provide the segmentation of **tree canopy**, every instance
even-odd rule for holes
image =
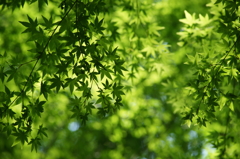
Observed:
[[[17,0],[0,0],[0,8],[0,118],[0,159],[33,158],[55,159],[64,158],[104,159],[108,158],[125,159],[180,159],[203,158],[236,159],[240,157],[239,121],[240,115],[240,87],[239,83],[240,75],[239,53],[240,49],[240,2],[233,0],[210,0],[194,1],[164,0]]]

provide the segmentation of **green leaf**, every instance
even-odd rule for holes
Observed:
[[[16,136],[16,140],[20,141],[23,145],[24,143],[27,142],[28,142],[28,134],[25,132],[21,130],[17,130],[17,131],[12,134],[12,135]]]
[[[35,148],[36,153],[37,151],[39,146],[41,145],[40,142],[41,139],[37,137],[36,138],[32,138],[30,142],[29,141],[29,145],[31,145],[31,150],[32,152]]]
[[[123,72],[121,71],[127,71],[127,70],[124,66],[123,68],[124,61],[119,59],[115,60],[114,59],[115,65],[113,67],[115,74],[117,74],[117,73],[123,76]]]
[[[45,101],[39,101],[39,99],[37,99],[34,105],[30,106],[32,107],[32,110],[33,116],[38,115],[40,118],[41,116],[41,112],[42,114],[44,110],[43,105],[47,102]]]
[[[12,66],[10,66],[9,70],[4,73],[9,74],[9,76],[7,82],[11,81],[16,75],[16,73],[18,69],[16,67]]]
[[[205,15],[205,17],[200,14],[199,15],[199,19],[200,19],[199,23],[201,26],[205,26],[211,23],[212,22],[211,18],[210,20],[208,14]]]
[[[10,135],[14,129],[14,131],[16,131],[12,124],[7,123],[5,124],[4,125],[3,132],[5,132],[6,130],[8,136],[9,135]]]
[[[92,102],[90,102],[85,106],[86,112],[87,113],[92,114],[92,109],[95,109],[95,107]]]
[[[198,23],[198,21],[199,20],[195,19],[195,13],[192,15],[188,12],[185,10],[184,9],[185,17],[187,18],[183,19],[180,19],[179,21],[188,25],[191,26],[194,24]]]
[[[20,23],[26,27],[29,27],[30,25],[30,23],[26,22],[19,21]]]
[[[32,18],[27,15],[29,22],[24,22],[20,21],[20,23],[26,27],[28,28],[24,30],[23,33],[28,33],[26,32],[35,33],[37,32],[36,28],[38,25],[37,17],[34,21]]]
[[[104,87],[105,90],[110,89],[112,87],[112,83],[111,85],[107,79],[106,78],[106,82],[104,83],[102,83]]]
[[[81,115],[81,121],[82,125],[86,125],[87,120],[88,122],[88,117],[89,113],[85,113],[84,115]]]
[[[40,125],[38,130],[37,135],[41,137],[39,138],[43,138],[43,136],[48,137],[46,132],[47,128],[44,128],[43,125]]]
[[[42,17],[44,21],[45,22],[41,24],[46,27],[44,28],[45,30],[50,29],[53,27],[53,20],[51,15],[50,19],[48,19],[42,15]]]
[[[118,97],[116,98],[121,98],[121,95],[125,95],[125,93],[123,91],[123,86],[119,85],[117,85],[116,82],[113,86],[113,91],[112,92],[113,98]]]
[[[48,84],[47,86],[47,82],[41,82],[40,96],[42,93],[47,101],[48,99],[48,94],[50,93],[50,89]]]
[[[101,79],[105,78],[103,77],[105,76],[111,80],[112,80],[112,77],[110,73],[112,72],[112,70],[106,67],[104,68],[106,69],[102,69],[101,72]]]
[[[50,85],[50,89],[55,88],[56,88],[56,92],[58,92],[62,86],[63,89],[64,84],[63,86],[63,82],[60,78],[60,76],[54,75],[54,78],[49,79],[50,82],[51,80],[52,84]]]
[[[74,89],[75,85],[76,87],[80,87],[78,83],[79,82],[79,78],[72,78],[74,79],[70,78],[66,78],[65,80],[67,81],[64,86],[64,87],[68,87],[69,86],[71,94],[73,94]]]

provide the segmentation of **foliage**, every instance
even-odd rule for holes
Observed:
[[[219,158],[230,158],[239,156],[239,150],[235,148],[239,146],[239,142],[232,143],[236,137],[238,133],[237,129],[239,116],[238,99],[239,93],[238,89],[239,69],[238,55],[239,49],[239,30],[237,25],[235,24],[239,22],[237,16],[239,16],[238,9],[239,3],[235,1],[216,1],[218,2],[208,4],[212,6],[212,12],[214,13],[214,17],[210,19],[208,15],[205,16],[201,15],[197,19],[194,14],[192,15],[185,11],[186,19],[179,20],[185,24],[182,32],[178,32],[182,39],[179,45],[184,45],[191,53],[187,53],[188,59],[187,63],[191,68],[192,76],[186,88],[187,89],[192,100],[186,102],[182,105],[185,109],[183,118],[200,125],[206,126],[207,123],[212,124],[216,123],[220,124],[222,128],[219,130],[213,130],[210,132],[209,139],[217,150],[219,150]]]
[[[164,1],[149,1],[73,0],[53,1],[28,0],[14,1],[0,1],[3,15],[0,19],[1,51],[0,58],[0,137],[3,142],[0,146],[2,158],[29,158],[29,151],[33,151],[30,158],[162,158],[238,158],[240,154],[238,122],[240,111],[238,107],[239,99],[239,37],[239,2],[232,0],[223,0],[180,3],[174,0],[168,3]],[[182,10],[190,5],[192,10]],[[200,6],[207,3],[208,8]],[[7,11],[11,7],[12,13]],[[194,11],[200,14],[192,13]]]
[[[3,95],[1,113],[1,118],[10,118],[12,121],[6,120],[1,125],[11,125],[12,131],[8,131],[8,135],[14,134],[22,143],[27,142],[27,134],[31,133],[32,123],[33,118],[37,116],[41,117],[44,104],[48,98],[49,94],[53,91],[57,93],[63,89],[73,94],[73,92],[81,92],[74,95],[72,100],[76,100],[71,109],[74,113],[73,116],[79,119],[82,123],[86,123],[89,114],[95,108],[92,104],[92,88],[97,86],[98,100],[95,102],[100,104],[98,113],[102,113],[102,116],[113,112],[121,106],[121,97],[124,93],[121,90],[120,82],[122,73],[125,69],[123,65],[123,61],[111,47],[102,43],[111,43],[109,37],[104,36],[102,24],[103,20],[99,14],[104,11],[104,3],[100,1],[86,3],[78,1],[64,1],[59,5],[63,8],[59,15],[60,19],[51,16],[47,18],[42,15],[42,20],[34,19],[27,15],[28,21],[19,21],[26,29],[22,32],[30,34],[28,41],[36,43],[34,48],[30,49],[32,59],[30,62],[26,61],[14,67],[16,61],[12,59],[4,61],[6,64],[2,66],[2,74],[3,72],[2,82],[5,88]],[[20,105],[22,108],[20,117],[16,117],[14,112],[10,107],[14,105]],[[7,85],[13,80],[18,90],[10,91]],[[35,147],[35,139],[39,139],[40,133],[37,133],[36,137],[32,138],[30,143]],[[22,73],[20,69],[26,64],[28,68]],[[24,138],[19,135],[25,134]],[[40,88],[35,86],[40,84]],[[18,125],[17,129],[13,126]]]

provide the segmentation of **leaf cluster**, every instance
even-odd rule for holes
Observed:
[[[180,46],[184,46],[187,53],[187,61],[184,63],[192,68],[188,71],[193,75],[189,79],[185,88],[187,90],[188,94],[193,100],[190,99],[183,104],[183,107],[188,108],[183,111],[183,119],[206,127],[208,124],[212,124],[220,120],[220,122],[223,115],[225,122],[221,124],[225,126],[224,131],[212,131],[209,138],[219,152],[219,158],[233,156],[240,153],[236,150],[233,155],[232,155],[227,152],[232,147],[228,144],[233,140],[234,132],[230,131],[230,127],[234,127],[238,125],[233,123],[240,118],[235,114],[239,112],[238,104],[240,92],[238,88],[239,86],[239,39],[240,37],[238,28],[234,24],[240,20],[236,16],[240,10],[235,7],[240,5],[237,1],[222,1],[220,0],[215,2],[215,5],[222,5],[225,9],[220,11],[213,7],[214,15],[211,19],[207,14],[204,18],[201,14],[197,20],[194,13],[192,15],[185,11],[186,18],[179,20],[185,24],[185,25],[181,32],[178,33],[181,40],[179,44]],[[215,12],[221,12],[218,14]],[[217,19],[216,17],[220,15]]]
[[[67,92],[72,95],[69,96],[71,110],[73,113],[72,117],[78,119],[85,125],[89,115],[91,115],[94,109],[98,110],[97,114],[102,117],[112,114],[122,106],[123,87],[121,81],[126,70],[124,65],[124,61],[118,54],[117,48],[113,49],[111,40],[103,34],[105,29],[103,25],[105,19],[101,17],[104,13],[105,5],[101,0],[84,2],[78,0],[74,1],[64,1],[59,5],[60,15],[47,17],[43,15],[39,18],[33,18],[27,14],[27,21],[19,21],[26,28],[22,33],[27,33],[29,37],[28,42],[34,43],[33,47],[29,50],[33,58],[31,61],[17,65],[13,61],[8,61],[8,65],[1,66],[1,81],[5,88],[5,92],[1,92],[1,102],[0,111],[1,124],[4,128],[0,131],[6,132],[8,136],[14,135],[22,144],[27,143],[32,145],[32,150],[37,149],[43,136],[46,136],[45,129],[40,124],[37,135],[33,135],[36,130],[37,120],[44,111],[44,106],[52,93]],[[17,7],[24,6],[25,1],[13,2],[1,2],[3,7],[8,6]],[[16,105],[22,108],[19,115],[12,107]],[[8,89],[9,84],[14,84],[19,89]],[[21,68],[26,65],[30,68],[22,72]],[[48,0],[44,2],[48,5]]]

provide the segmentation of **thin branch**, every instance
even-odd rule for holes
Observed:
[[[33,71],[34,73],[34,70],[40,59],[43,53],[46,49],[47,48],[49,43],[54,35],[56,31],[66,17],[73,8],[77,1],[78,0],[76,0],[71,7],[66,13],[61,20],[52,33],[44,47],[40,55],[36,61],[27,79],[27,81],[24,86],[20,93],[9,105],[10,106],[19,98],[24,91],[26,87],[28,82],[29,82],[30,76],[31,78]]]

